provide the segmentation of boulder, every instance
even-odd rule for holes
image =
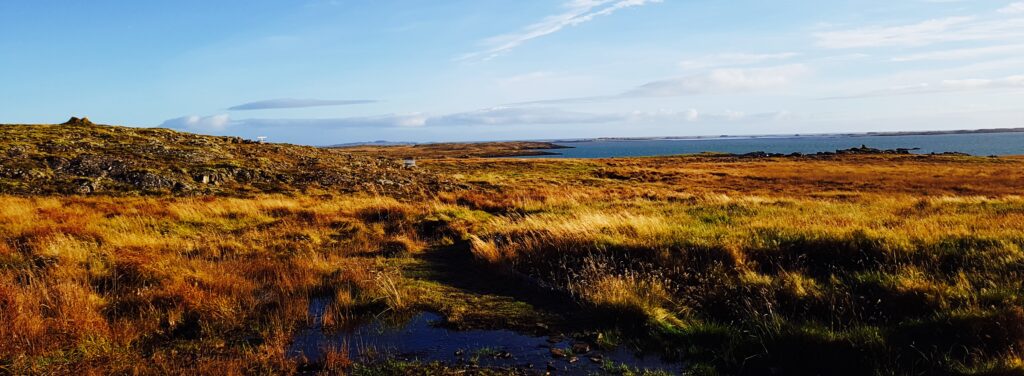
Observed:
[[[583,342],[577,342],[572,345],[572,352],[575,354],[585,354],[591,351],[591,346],[588,344]]]

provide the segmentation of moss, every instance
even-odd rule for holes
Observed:
[[[426,279],[413,279],[410,283],[410,295],[415,297],[415,304],[421,309],[440,313],[445,317],[446,325],[462,330],[471,329],[488,329],[503,328],[520,330],[528,332],[536,332],[546,326],[561,321],[551,314],[539,310],[528,303],[515,300],[513,297],[467,291]],[[423,265],[410,265],[411,278],[421,274],[415,270]]]

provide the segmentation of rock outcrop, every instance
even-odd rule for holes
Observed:
[[[68,121],[62,124],[63,125],[83,126],[87,126],[96,125],[90,121],[87,117],[80,118],[76,117],[71,117]]]
[[[907,148],[883,149],[871,148],[863,144],[862,146],[848,149],[842,149],[830,152],[828,151],[808,154],[796,152],[787,154],[758,151],[742,154],[714,154],[712,156],[742,158],[766,158],[789,157],[824,157],[840,155],[911,155],[913,151],[920,150],[920,148]],[[954,152],[946,152],[944,153],[931,153],[928,155],[963,156],[969,156],[969,154]]]
[[[421,195],[455,188],[447,179],[422,169],[405,169],[393,158],[353,155],[342,150],[279,144],[256,144],[234,137],[203,136],[163,129],[118,127],[97,125],[86,119],[73,118],[61,125],[0,125],[0,194],[138,194],[155,193],[232,195],[239,194],[296,192],[345,193],[363,192],[392,195]]]

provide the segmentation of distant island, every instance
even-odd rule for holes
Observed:
[[[996,128],[994,129],[960,130],[940,131],[917,131],[895,132],[869,132],[862,135],[869,136],[906,136],[929,135],[967,134],[981,134],[1004,133],[1024,133],[1024,128]]]

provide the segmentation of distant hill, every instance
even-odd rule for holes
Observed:
[[[406,195],[441,190],[451,186],[445,179],[421,170],[403,168],[393,157],[354,155],[343,150],[280,144],[263,144],[235,137],[204,136],[164,129],[96,125],[85,119],[74,118],[63,125],[0,125],[0,194],[138,194],[155,193],[194,194],[239,194],[281,192],[336,193],[361,192]]]
[[[330,148],[341,148],[363,146],[404,146],[415,145],[420,144],[415,142],[395,142],[384,140],[378,140],[376,141],[360,142],[356,142],[337,144],[325,146],[323,147]]]
[[[402,158],[476,158],[557,155],[559,154],[545,150],[569,148],[569,147],[547,142],[525,141],[509,141],[506,142],[452,143],[398,144],[370,144],[334,147],[349,153],[364,155],[391,156]]]

